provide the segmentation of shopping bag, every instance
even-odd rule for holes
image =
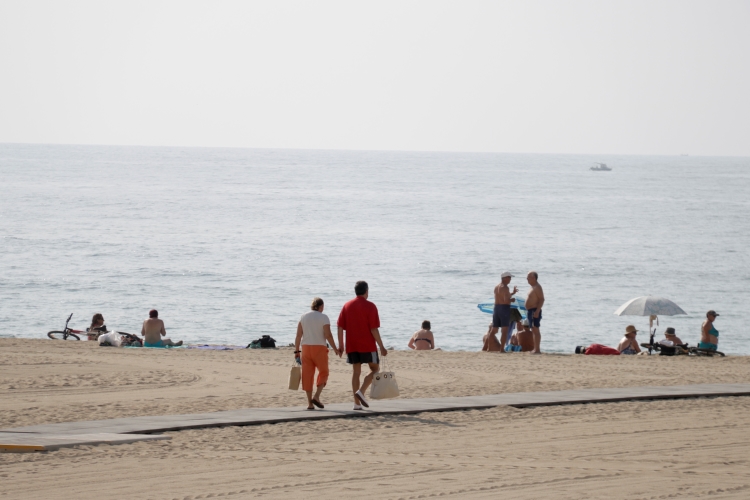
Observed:
[[[381,366],[387,371],[378,372],[374,374],[372,384],[370,390],[370,398],[375,400],[380,399],[387,399],[399,397],[399,391],[397,382],[395,376],[395,372],[389,370],[389,369],[385,363],[385,357],[382,357]]]
[[[299,390],[301,379],[301,365],[295,362],[291,368],[289,378],[288,386],[289,390]]]

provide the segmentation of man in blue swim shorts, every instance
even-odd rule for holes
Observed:
[[[534,271],[530,271],[527,276],[527,280],[531,288],[527,296],[525,304],[527,311],[527,316],[534,338],[534,349],[531,354],[540,354],[540,344],[541,338],[540,329],[540,325],[542,317],[542,310],[545,300],[543,290],[541,286],[538,282],[538,273]]]
[[[483,351],[494,351],[505,352],[504,348],[507,341],[508,331],[511,319],[510,313],[511,309],[510,303],[515,300],[513,297],[517,292],[517,286],[511,292],[508,286],[513,276],[510,272],[506,271],[501,274],[501,282],[495,287],[494,291],[495,301],[493,313],[493,320],[488,332],[484,339]],[[499,328],[501,332],[501,338],[499,342],[496,336]]]

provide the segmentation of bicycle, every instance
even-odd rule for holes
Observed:
[[[667,346],[654,342],[655,330],[651,333],[649,343],[641,343],[640,346],[648,350],[649,355],[654,351],[659,353],[661,355],[688,355],[712,357],[716,355],[721,357],[725,357],[725,354],[716,350],[705,349],[697,347],[691,347],[687,344],[684,344],[672,346]]]
[[[72,317],[74,313],[71,313],[66,322],[63,331],[51,331],[47,334],[50,339],[61,340],[68,340],[69,336],[76,340],[80,340],[79,334],[85,334],[85,331],[77,330],[72,329],[67,326]]]

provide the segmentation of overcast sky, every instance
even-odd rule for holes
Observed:
[[[49,2],[0,0],[0,142],[297,148],[582,153],[750,155],[750,1],[462,1],[327,2],[135,1]]]

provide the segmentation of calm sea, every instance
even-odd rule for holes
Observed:
[[[660,331],[673,325],[682,339],[695,344],[706,309],[719,311],[720,348],[726,352],[750,354],[747,323],[750,298],[750,158],[547,155],[15,145],[0,145],[0,336],[43,338],[48,330],[61,328],[68,314],[74,312],[72,327],[84,329],[95,312],[103,313],[109,328],[138,333],[149,308],[158,308],[171,338],[197,342],[244,344],[267,333],[283,344],[293,341],[297,322],[314,296],[323,297],[333,324],[358,279],[370,282],[370,297],[379,307],[385,344],[402,350],[423,319],[431,320],[438,347],[451,350],[477,350],[490,319],[475,306],[489,299],[502,271],[511,270],[523,295],[527,292],[526,271],[537,270],[547,298],[542,325],[543,350],[570,353],[576,345],[594,342],[616,345],[629,322],[645,330],[648,318],[614,316],[615,308],[633,297],[651,294],[671,298],[689,315],[661,319]],[[607,162],[612,172],[590,172],[594,161]]]

